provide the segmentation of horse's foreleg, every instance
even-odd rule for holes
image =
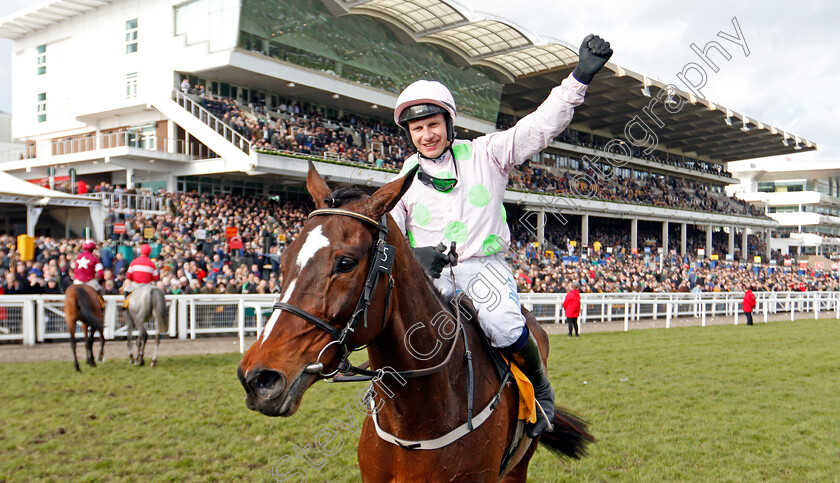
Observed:
[[[68,328],[70,336],[71,348],[73,355],[74,365],[76,372],[81,372],[79,364],[77,359],[76,344],[75,332],[76,332],[76,323],[68,324]]]
[[[83,330],[85,334],[85,338],[86,362],[90,367],[95,367],[96,365],[93,353],[94,335],[94,328],[87,325],[83,323]]]

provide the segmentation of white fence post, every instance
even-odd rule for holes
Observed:
[[[818,319],[820,310],[820,305],[821,301],[820,292],[814,292],[813,295],[813,299],[814,319],[816,320]]]
[[[178,338],[184,340],[188,339],[188,308],[189,304],[186,298],[182,297],[179,297],[177,310],[178,314]]]
[[[582,331],[583,325],[583,321],[587,316],[587,310],[588,306],[586,302],[582,301],[581,302],[581,309],[578,320],[578,325],[579,331]]]
[[[672,306],[669,300],[666,304],[666,328],[670,328],[672,312]]]
[[[834,294],[835,302],[835,315],[836,319],[840,319],[840,293],[836,293]]]
[[[245,319],[244,300],[240,297],[237,307],[237,318],[239,334],[240,353],[244,353],[244,338],[245,336],[244,331]]]
[[[21,328],[24,345],[34,346],[36,342],[36,324],[35,309],[36,303],[43,310],[43,301],[38,297],[37,303],[35,300],[23,302],[22,313]]]
[[[733,310],[732,310],[734,322],[734,325],[738,325],[738,317],[739,313],[738,308],[738,302],[735,300],[733,300],[732,303]]]
[[[190,338],[194,341],[196,338],[196,327],[197,323],[196,318],[196,305],[195,300],[193,297],[190,301],[189,319],[190,329]]]
[[[34,345],[34,342],[44,342],[45,338],[46,324],[46,317],[43,298],[39,297],[36,303],[36,315],[32,320],[32,328],[34,329],[35,341],[31,344],[26,345]],[[24,329],[25,333],[26,322],[26,318],[23,319]],[[24,342],[26,344],[25,339]]]
[[[104,335],[107,340],[112,340],[115,338],[116,324],[117,301],[111,300],[106,300],[106,306],[104,312]]]
[[[624,306],[625,315],[624,320],[624,332],[629,331],[629,317],[630,309],[629,311],[630,304],[626,302]]]
[[[179,332],[179,328],[177,327],[179,299],[176,297],[171,297],[170,300],[171,300],[168,312],[169,322],[169,332],[168,334],[170,338],[174,338]]]

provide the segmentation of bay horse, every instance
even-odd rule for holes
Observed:
[[[161,333],[169,330],[168,326],[169,320],[164,293],[158,288],[150,284],[143,284],[132,291],[128,300],[128,307],[124,312],[127,332],[127,341],[130,363],[140,366],[144,365],[144,351],[148,337],[148,333],[145,327],[145,323],[149,318],[153,317],[155,321],[156,332],[155,337],[155,347],[153,359],[149,367],[154,368],[157,363],[157,354]],[[135,325],[138,331],[138,339],[137,344],[138,350],[136,360],[133,354],[132,341],[132,332]]]
[[[355,373],[377,374],[360,407],[366,411],[356,452],[363,482],[398,481],[488,481],[526,482],[528,465],[538,442],[522,434],[522,424],[518,420],[518,390],[493,368],[489,348],[483,343],[473,323],[464,323],[452,316],[417,262],[395,221],[387,214],[409,187],[417,168],[380,188],[371,196],[345,189],[332,192],[310,161],[306,185],[316,204],[297,239],[284,252],[281,264],[284,275],[283,295],[260,335],[241,360],[236,373],[246,392],[246,407],[269,416],[291,416],[299,409],[304,393],[314,383],[348,367],[347,353],[366,346],[371,370],[352,368]],[[551,417],[554,428],[537,438],[550,449],[576,459],[584,454],[586,444],[594,440],[583,421],[557,407]],[[544,364],[548,350],[548,337],[529,313],[529,326],[540,343]],[[471,420],[473,401],[478,414]]]
[[[76,324],[81,322],[84,335],[87,364],[92,367],[96,366],[93,353],[94,335],[98,331],[100,335],[100,349],[97,361],[104,362],[104,347],[105,343],[104,332],[104,322],[103,311],[98,292],[90,286],[77,284],[73,284],[68,287],[65,293],[64,308],[65,320],[70,338],[75,370],[81,373],[76,353]]]

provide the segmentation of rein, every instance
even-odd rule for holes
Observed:
[[[388,274],[388,287],[385,300],[385,307],[379,333],[383,331],[386,324],[391,295],[394,287],[393,271],[396,249],[385,241],[388,233],[387,222],[387,215],[382,215],[380,222],[366,215],[343,209],[330,208],[313,210],[309,215],[308,220],[315,216],[335,215],[346,216],[360,220],[373,226],[378,229],[378,239],[372,250],[370,267],[361,297],[350,319],[343,329],[338,329],[320,318],[294,305],[278,301],[273,308],[288,311],[328,333],[333,339],[320,352],[316,361],[305,366],[304,372],[329,378],[339,373],[355,374],[369,378],[381,376],[380,371],[373,371],[353,366],[348,359],[351,352],[365,349],[364,348],[348,349],[347,342],[349,335],[355,331],[356,326],[361,319],[367,328],[368,309],[381,274]],[[434,366],[416,370],[388,371],[404,378],[414,378],[435,374],[444,368],[451,360],[457,343],[453,341],[444,361]],[[324,365],[320,360],[324,352],[330,345],[338,345],[341,351],[341,358],[335,370],[327,374],[323,373]],[[460,311],[457,311],[456,331],[461,328]]]

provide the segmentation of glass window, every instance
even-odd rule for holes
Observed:
[[[137,73],[133,72],[126,75],[126,98],[128,99],[137,98]]]
[[[40,75],[46,74],[46,44],[38,46],[36,49],[37,53],[37,74]]]
[[[132,53],[137,52],[138,48],[138,19],[133,19],[126,22],[126,53]]]
[[[46,104],[47,94],[45,93],[38,93],[37,98],[36,111],[38,115],[37,118],[38,122],[46,122],[46,108],[47,108]]]

